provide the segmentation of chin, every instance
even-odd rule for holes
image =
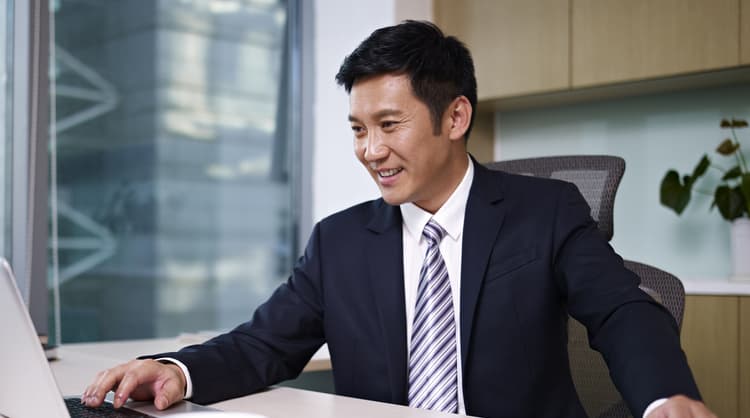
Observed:
[[[398,206],[402,204],[407,203],[406,199],[384,193],[381,192],[381,196],[386,203],[393,206]]]

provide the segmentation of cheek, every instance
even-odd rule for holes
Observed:
[[[353,144],[353,147],[354,153],[356,157],[363,165],[367,166],[367,163],[364,157],[365,148],[362,142],[357,140],[355,137]]]
[[[360,141],[359,141],[355,138],[353,141],[353,149],[356,157],[361,161],[363,160],[364,155],[364,149]]]

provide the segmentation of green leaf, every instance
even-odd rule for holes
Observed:
[[[720,123],[720,127],[723,128],[730,128],[732,127],[732,123],[730,120],[726,119],[722,119]]]
[[[734,119],[734,117],[731,121],[731,127],[736,128],[741,128],[748,127],[748,124],[746,120],[740,119]]]
[[[702,158],[696,166],[693,171],[692,176],[691,183],[698,179],[700,177],[705,174],[710,165],[710,160],[705,153]]]
[[[715,192],[713,205],[717,207],[722,217],[729,221],[742,217],[744,209],[744,199],[739,186],[734,188],[724,185],[717,187]]]
[[[691,194],[690,186],[684,185],[680,182],[679,174],[674,170],[669,170],[666,174],[661,183],[660,190],[660,200],[661,204],[675,211],[678,215],[682,213],[690,200]]]
[[[739,166],[735,166],[725,173],[721,180],[724,181],[736,178],[741,176],[742,172]]]
[[[726,138],[716,149],[716,152],[725,156],[731,155],[740,147],[739,143],[734,143],[730,138]]]
[[[739,187],[744,198],[744,207],[748,215],[750,215],[750,173],[743,173],[741,179]]]

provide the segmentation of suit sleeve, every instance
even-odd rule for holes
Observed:
[[[587,327],[591,347],[600,352],[607,363],[614,382],[635,416],[641,416],[650,403],[658,399],[680,394],[699,400],[700,395],[680,345],[679,330],[675,320],[666,309],[638,288],[641,279],[624,267],[623,261],[613,250],[600,233],[590,215],[590,209],[576,187],[569,183],[560,195],[556,216],[554,241],[556,246],[555,267],[560,286],[567,295],[569,313]]]
[[[192,401],[201,404],[211,403],[256,392],[268,386],[297,376],[324,341],[320,257],[320,230],[316,225],[304,254],[298,261],[290,278],[276,289],[270,298],[256,310],[250,321],[242,324],[231,331],[201,344],[187,347],[178,352],[153,355],[146,358],[171,357],[184,363],[189,370],[193,384]]]

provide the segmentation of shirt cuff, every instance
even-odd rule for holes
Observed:
[[[178,360],[173,358],[166,357],[156,359],[156,361],[164,362],[168,362],[177,365],[181,370],[184,376],[186,381],[186,385],[185,392],[183,399],[191,399],[193,392],[193,388],[191,379],[190,374],[185,364]]]
[[[657,408],[663,404],[669,399],[666,398],[662,398],[654,401],[650,404],[648,406],[644,412],[643,417],[643,418],[647,418],[647,416]]]

